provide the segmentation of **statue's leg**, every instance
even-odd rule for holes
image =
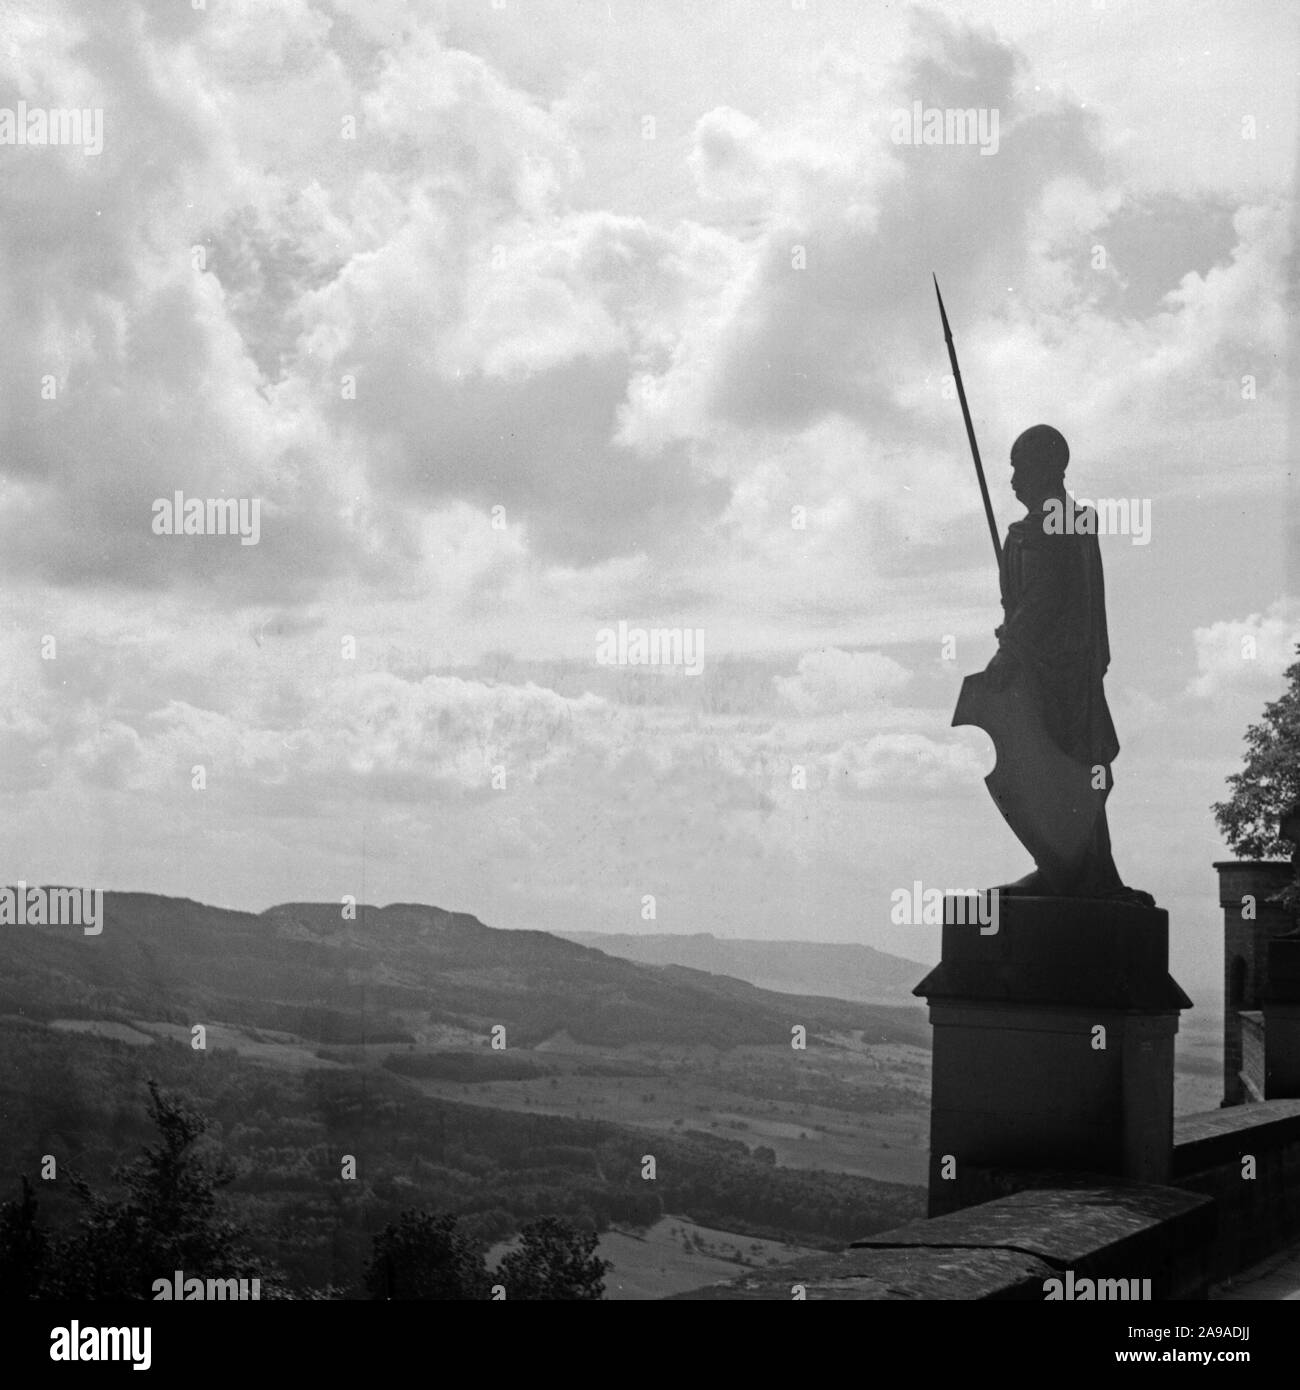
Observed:
[[[1105,802],[1114,783],[1108,769],[1107,785],[1093,830],[1085,867],[1074,895],[1079,896],[1121,898],[1134,901],[1154,908],[1154,898],[1148,892],[1127,887],[1119,874],[1113,859]]]
[[[1080,876],[1078,896],[1108,897],[1122,891],[1125,887],[1114,863],[1104,800],[1094,822],[1093,831],[1085,864]]]

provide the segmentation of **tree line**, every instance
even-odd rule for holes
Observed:
[[[149,1080],[147,1110],[157,1140],[113,1174],[122,1190],[119,1196],[96,1191],[82,1176],[70,1179],[79,1208],[76,1220],[54,1228],[44,1223],[31,1182],[23,1175],[17,1197],[0,1205],[0,1299],[139,1300],[154,1298],[154,1285],[180,1271],[186,1280],[257,1280],[260,1298],[297,1298],[281,1270],[269,1265],[252,1247],[247,1229],[223,1214],[218,1195],[234,1180],[234,1169],[198,1148],[210,1121],[201,1112]],[[409,1207],[374,1236],[370,1256],[358,1281],[367,1298],[387,1300],[599,1300],[608,1263],[595,1254],[598,1237],[550,1214],[526,1223],[495,1270],[488,1269],[481,1244],[465,1231],[455,1213]],[[330,1287],[308,1291],[307,1297],[344,1297],[347,1290]]]

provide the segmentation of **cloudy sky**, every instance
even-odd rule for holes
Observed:
[[[993,752],[980,731],[948,727],[961,676],[986,665],[1000,615],[995,571],[933,303],[932,269],[943,286],[1001,527],[1016,517],[1006,453],[1021,428],[1047,419],[1070,439],[1075,494],[1150,501],[1151,537],[1104,539],[1113,659],[1107,688],[1122,744],[1110,814],[1120,872],[1171,910],[1177,971],[1192,988],[1218,978],[1215,859],[1228,857],[1209,812],[1300,636],[1292,430],[1298,16],[1277,3],[889,5],[846,0],[206,0],[0,1],[0,107],[102,110],[103,149],[0,144],[0,853],[5,877],[153,891],[252,909],[293,898],[433,901],[501,926],[854,940],[931,961],[937,929],[888,924],[893,888],[993,884],[1031,868],[981,785]],[[598,663],[598,633],[619,623],[702,633],[701,673]],[[259,500],[259,539],[154,533],[154,502],[175,495]],[[996,145],[903,145],[893,113],[914,105],[996,113]]]

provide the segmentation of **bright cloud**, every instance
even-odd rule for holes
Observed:
[[[1278,600],[1265,612],[1252,614],[1241,620],[1222,620],[1194,632],[1197,672],[1187,690],[1197,698],[1213,698],[1227,691],[1238,689],[1281,694],[1281,673],[1297,660],[1297,648],[1300,644],[1300,611],[1293,600]]]

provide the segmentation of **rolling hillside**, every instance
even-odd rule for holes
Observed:
[[[915,1009],[868,1006],[823,998],[798,998],[688,968],[639,964],[543,932],[494,930],[471,916],[415,904],[357,908],[356,920],[343,920],[338,903],[294,903],[253,915],[155,895],[108,893],[102,934],[88,938],[72,927],[8,927],[0,966],[0,1012],[41,1019],[69,1016],[164,1019],[184,1024],[204,1019],[285,1032],[321,1043],[420,1043],[461,1038],[468,1044],[503,1024],[510,1047],[532,1047],[557,1034],[594,1046],[657,1043],[730,1047],[788,1041],[792,1022],[823,1033],[862,1030],[867,1041],[927,1043],[922,1018]]]
[[[721,1231],[736,1249],[767,1240],[830,1246],[897,1223],[920,1210],[926,1069],[924,1013],[771,991],[678,965],[641,965],[540,932],[493,930],[472,917],[414,904],[362,909],[345,922],[337,904],[286,904],[252,915],[154,895],[107,894],[102,934],[87,938],[78,928],[7,927],[0,962],[0,1171],[11,1188],[19,1172],[34,1180],[45,1155],[102,1185],[145,1133],[142,1096],[151,1076],[214,1117],[210,1142],[240,1173],[228,1196],[232,1210],[297,1287],[354,1290],[373,1232],[411,1205],[458,1212],[483,1243],[508,1238],[529,1216],[558,1212],[613,1236],[636,1289],[643,1232],[668,1216]],[[42,1185],[42,1207],[57,1226],[77,1219],[70,1186]],[[695,1247],[672,1254],[709,1278],[718,1257]],[[655,1252],[652,1285],[688,1277]],[[357,1184],[340,1183],[340,1155],[357,1156]],[[807,1048],[791,1048],[793,1024],[807,1028]],[[506,1027],[505,1051],[487,1045],[496,1025]],[[653,1184],[641,1172],[647,1152],[659,1163]],[[202,1049],[191,1043],[195,1023],[205,1027]]]

